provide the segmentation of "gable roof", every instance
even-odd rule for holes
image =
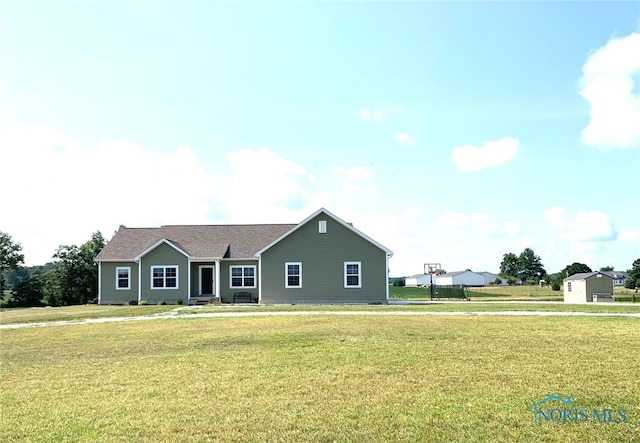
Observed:
[[[349,223],[347,223],[324,208],[321,208],[291,229],[255,253],[255,256],[259,256],[274,245],[290,235],[306,224],[308,222],[320,214],[323,213],[349,230],[353,232],[372,244],[385,252],[389,256],[393,255],[393,252],[379,243],[369,237],[355,228]]]
[[[595,275],[600,274],[609,278],[614,279],[608,273],[599,271],[593,271],[595,272],[581,273],[577,273],[570,276],[564,279],[563,281],[572,280],[581,280],[589,278]]]
[[[257,251],[296,226],[292,224],[252,224],[250,225],[169,225],[153,228],[131,228],[121,227],[120,229],[97,256],[95,261],[132,261],[165,242],[191,258],[202,259],[239,258],[252,258]]]
[[[461,274],[468,273],[476,274],[477,275],[482,276],[482,274],[477,273],[468,269],[467,270],[461,271],[448,272],[446,273],[437,275],[437,277],[453,277]]]
[[[612,278],[617,279],[625,279],[629,277],[628,273],[624,271],[605,271],[602,273],[604,273],[611,276]]]
[[[428,274],[422,273],[420,274],[416,274],[411,276],[405,277],[408,278],[418,278],[430,275]]]

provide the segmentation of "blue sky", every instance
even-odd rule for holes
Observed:
[[[395,252],[389,266],[393,276],[419,274],[425,262],[440,262],[445,270],[498,271],[503,254],[532,247],[549,273],[577,261],[596,269],[608,265],[625,271],[640,254],[640,2],[249,2],[147,2],[3,2],[0,6],[0,160],[3,186],[0,228],[22,244],[27,265],[48,262],[59,244],[81,244],[99,229],[108,240],[121,223],[130,227],[178,223],[297,223],[323,206]]]

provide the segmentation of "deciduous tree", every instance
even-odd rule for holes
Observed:
[[[100,232],[95,232],[89,241],[80,246],[72,245],[64,245],[59,247],[53,257],[58,260],[55,269],[50,271],[50,275],[46,275],[45,301],[51,305],[61,305],[82,304],[93,301],[97,294],[98,285],[97,268],[94,259],[105,244],[104,238]]]
[[[525,248],[523,252],[519,255],[517,260],[518,272],[518,276],[523,282],[528,280],[533,279],[537,282],[547,274],[542,264],[541,259],[531,248]]]
[[[7,271],[16,269],[20,267],[20,265],[24,263],[24,256],[21,252],[23,247],[18,243],[14,242],[12,238],[9,234],[0,231],[0,298],[2,297],[4,285],[3,274]]]
[[[500,274],[506,277],[510,276],[515,278],[518,274],[518,258],[515,254],[511,253],[506,253],[503,255],[503,259],[500,266]]]
[[[562,277],[563,279],[578,273],[588,273],[593,271],[587,264],[575,262],[570,265],[567,265],[561,272]]]

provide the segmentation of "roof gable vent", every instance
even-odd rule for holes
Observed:
[[[327,224],[326,220],[320,220],[318,223],[318,231],[320,234],[324,234],[327,233]]]

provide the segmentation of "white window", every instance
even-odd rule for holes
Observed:
[[[230,266],[230,288],[256,288],[256,282],[255,278],[256,268],[255,266]]]
[[[318,225],[319,233],[323,234],[327,232],[327,224],[326,220],[320,220],[318,223]]]
[[[285,288],[302,288],[302,263],[298,262],[286,262],[285,265]]]
[[[130,279],[131,267],[116,267],[116,290],[130,290]]]
[[[361,288],[361,262],[344,262],[344,288]]]
[[[178,289],[178,266],[174,265],[169,266],[151,266],[151,289]]]

